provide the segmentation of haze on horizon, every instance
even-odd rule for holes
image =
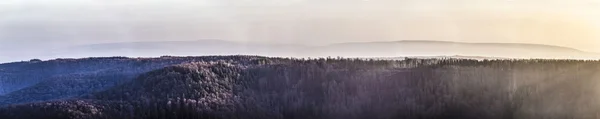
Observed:
[[[0,4],[0,59],[6,59],[15,55],[31,57],[40,51],[88,44],[149,41],[180,41],[206,39],[218,39],[238,42],[321,45],[334,43],[415,40],[497,43],[521,43],[542,44],[569,47],[592,52],[600,52],[600,35],[600,0],[430,0],[130,0],[126,1],[110,0],[2,0]]]

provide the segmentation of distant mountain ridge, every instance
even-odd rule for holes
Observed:
[[[578,49],[567,47],[552,45],[537,44],[523,43],[482,43],[468,42],[464,42],[446,41],[442,41],[424,40],[402,40],[400,41],[395,41],[402,43],[402,42],[406,43],[410,42],[417,43],[419,42],[424,43],[437,43],[456,44],[463,44],[482,45],[491,45],[510,46],[529,47],[548,48],[561,49],[566,50],[570,50],[574,51],[585,52]]]
[[[559,46],[535,44],[515,43],[476,43],[441,41],[417,40],[386,41],[372,42],[352,42],[315,46],[310,45],[249,43],[210,39],[208,40],[184,41],[162,41],[109,43],[84,45],[45,51],[41,51],[37,56],[42,59],[69,58],[102,57],[122,56],[131,57],[155,57],[167,55],[176,56],[228,55],[256,55],[278,57],[326,57],[330,56],[353,57],[420,57],[443,56],[470,56],[489,57],[550,59],[595,59],[600,58],[600,54],[582,51],[577,49]]]
[[[315,51],[325,51],[320,54],[321,56],[336,55],[362,57],[414,57],[449,56],[466,56],[489,57],[516,58],[523,58],[527,59],[531,58],[542,59],[590,59],[599,58],[600,55],[594,53],[582,51],[577,49],[559,46],[518,43],[470,43],[462,42],[440,41],[410,40],[405,40],[401,41],[366,42],[340,43],[318,47],[320,48]]]
[[[249,43],[244,43],[231,41],[211,39],[206,40],[181,41],[158,41],[136,42],[128,42],[106,43],[100,44],[82,45],[77,47],[92,47],[113,46],[111,45],[118,46],[138,46],[149,45],[153,46],[160,45],[173,45],[175,44],[187,46],[185,45],[211,44],[224,44],[235,45],[252,46],[256,45],[261,46],[288,46],[301,47],[308,48],[316,46],[304,45],[277,44],[271,44]],[[362,44],[381,43],[386,44],[393,43],[406,44],[413,43],[436,44],[460,44],[481,45],[486,45],[509,46],[528,47],[545,48],[549,48],[575,51],[584,52],[584,51],[577,49],[568,47],[552,45],[537,44],[525,43],[487,43],[465,42],[447,41],[425,40],[399,40],[397,41],[387,41],[365,42],[352,42],[336,43],[325,45],[326,46],[331,46],[349,44]]]
[[[367,42],[352,42],[342,43],[332,44],[328,46],[335,45],[340,45],[361,44],[395,44],[434,44],[455,45],[474,45],[493,46],[514,47],[522,47],[539,48],[543,48],[561,50],[579,52],[586,52],[581,50],[573,48],[561,46],[549,45],[540,44],[520,43],[486,43],[466,42],[445,41],[425,40],[401,40],[397,41],[387,41]]]

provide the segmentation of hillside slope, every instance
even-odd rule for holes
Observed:
[[[260,60],[256,65],[245,65],[235,64],[228,61],[211,61],[190,63],[171,66],[146,73],[127,83],[107,90],[82,97],[67,100],[15,105],[0,109],[0,116],[10,118],[28,117],[27,112],[38,110],[39,115],[60,118],[175,118],[254,119],[267,118],[290,119],[393,119],[397,118],[454,119],[550,119],[557,118],[587,119],[596,118],[600,109],[600,104],[596,101],[600,93],[597,89],[600,67],[599,61],[557,60],[504,60],[484,61],[448,59],[444,60],[412,59],[400,61],[344,59],[317,59],[313,60],[283,59],[274,61],[270,60]]]
[[[245,56],[224,56],[220,57],[212,56],[207,56],[203,57],[172,57],[150,58],[126,58],[122,57],[104,58],[65,59],[36,62],[21,62],[5,64],[0,64],[0,79],[0,88],[3,92],[0,93],[6,97],[0,97],[0,106],[9,104],[22,103],[60,99],[75,97],[109,89],[113,87],[130,81],[141,74],[154,70],[177,64],[201,61],[214,61],[225,60],[235,64],[253,64],[256,60],[265,59],[265,57]]]

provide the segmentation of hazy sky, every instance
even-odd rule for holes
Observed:
[[[12,52],[16,50],[42,50],[72,45],[117,42],[142,41],[217,39],[237,41],[287,43],[319,44],[343,42],[407,40],[435,40],[477,42],[500,42],[545,44],[571,47],[589,51],[600,52],[600,11],[600,0],[0,0],[0,52]]]

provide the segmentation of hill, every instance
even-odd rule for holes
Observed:
[[[500,60],[432,59],[379,60],[345,59],[341,58],[301,59],[291,59],[244,57],[218,57],[214,59],[232,59],[230,60],[200,61],[173,65],[144,73],[130,81],[106,90],[87,94],[80,97],[53,101],[12,105],[0,109],[0,117],[13,118],[37,118],[41,117],[82,119],[95,118],[180,118],[251,119],[267,118],[296,119],[312,118],[319,119],[384,119],[407,118],[444,119],[533,119],[566,118],[580,119],[597,118],[597,113],[600,109],[597,90],[600,67],[599,61],[568,60]]]
[[[267,57],[249,56],[228,56],[180,57],[174,57],[167,56],[158,58],[131,58],[119,57],[97,58],[69,59],[60,59],[45,61],[6,63],[8,64],[0,64],[0,90],[0,94],[6,97],[0,97],[0,106],[8,104],[33,102],[36,101],[44,101],[58,99],[70,98],[108,89],[113,87],[130,81],[139,75],[154,70],[177,64],[204,61],[235,60],[231,63],[238,64],[251,64],[254,60],[263,59]]]

